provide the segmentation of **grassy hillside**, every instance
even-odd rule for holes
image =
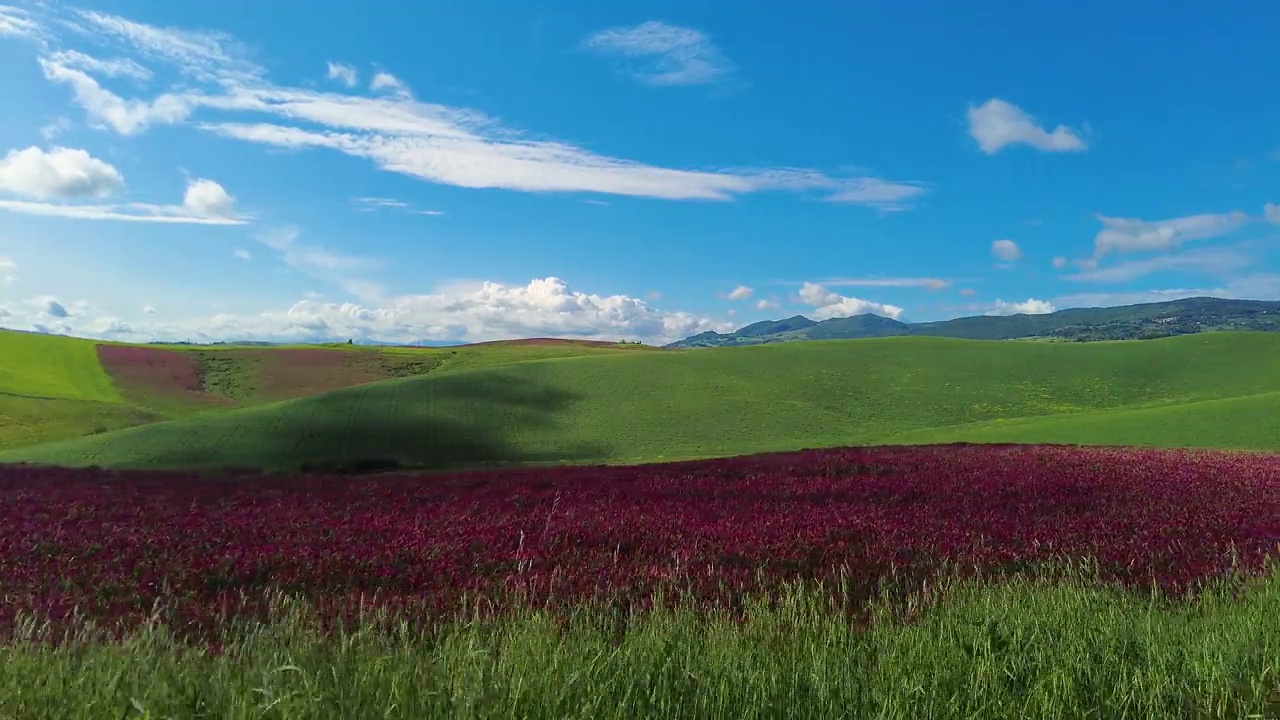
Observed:
[[[273,346],[130,345],[0,329],[0,451],[68,439],[155,422],[309,396],[359,384],[449,370],[493,367],[536,359],[654,350],[650,347],[573,342],[499,343],[448,348]]]
[[[992,342],[910,337],[855,341],[824,341],[680,352],[622,352],[439,373],[349,388],[315,397],[155,424],[69,442],[0,454],[0,460],[125,467],[215,467],[233,465],[296,470],[300,465],[379,457],[425,467],[516,462],[643,462],[848,444],[892,442],[901,438],[988,433],[993,440],[1013,431],[1044,441],[1071,442],[1073,435],[1111,444],[1143,432],[1156,444],[1178,445],[1182,439],[1215,438],[1228,447],[1247,432],[1253,447],[1280,447],[1280,428],[1254,419],[1266,415],[1266,394],[1280,391],[1280,335],[1222,332],[1143,342],[1105,342],[1085,344]],[[1146,421],[1165,423],[1142,432],[1113,412],[1139,410]],[[1258,413],[1250,416],[1206,402],[1234,399]]]
[[[0,337],[0,393],[32,397],[57,398],[110,402],[121,402],[122,397],[98,361],[94,341],[75,338],[9,331],[1,331]]]

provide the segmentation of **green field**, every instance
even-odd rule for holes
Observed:
[[[826,341],[668,352],[502,345],[458,349],[384,350],[379,352],[436,354],[442,361],[424,375],[345,388],[311,397],[172,420],[84,438],[0,453],[0,461],[152,468],[258,467],[281,470],[375,458],[424,468],[513,463],[637,463],[841,445],[948,441],[1187,445],[1250,449],[1280,449],[1280,425],[1273,410],[1280,401],[1280,333],[1208,333],[1167,339],[1070,344],[914,338]]]

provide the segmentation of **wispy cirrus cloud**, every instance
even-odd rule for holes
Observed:
[[[632,27],[612,27],[593,34],[582,43],[587,49],[627,61],[626,71],[641,82],[655,86],[678,86],[701,85],[722,81],[734,72],[734,66],[706,34],[694,29],[672,25],[656,21],[648,21]]]
[[[687,169],[657,166],[596,153],[570,143],[541,138],[507,127],[478,111],[420,101],[401,81],[384,72],[374,76],[370,87],[384,92],[374,97],[275,85],[234,39],[224,34],[155,27],[97,11],[63,11],[62,20],[125,53],[176,69],[187,82],[145,96],[123,97],[99,82],[101,66],[77,56],[73,62],[57,46],[68,38],[54,38],[38,59],[49,81],[68,87],[90,122],[125,135],[138,135],[158,125],[185,124],[218,136],[269,146],[333,151],[367,160],[378,167],[429,182],[468,188],[497,188],[522,192],[580,192],[679,200],[727,200],[762,191],[811,194],[828,201],[863,205],[882,210],[904,210],[928,189],[924,182],[890,180],[865,174],[833,175],[814,170],[790,168]],[[664,31],[651,27],[643,33],[604,35],[599,42],[632,43],[631,47],[657,47]],[[667,33],[670,48],[686,47],[694,36]],[[690,59],[688,67],[663,71],[672,83],[699,63]],[[671,56],[704,56],[686,48]]]
[[[40,26],[27,10],[13,6],[0,5],[0,37],[8,36],[13,37],[34,37],[38,35]]]
[[[1105,267],[1094,267],[1063,276],[1065,280],[1101,283],[1117,283],[1130,281],[1152,274],[1171,271],[1196,272],[1213,275],[1228,275],[1247,268],[1257,262],[1254,257],[1235,249],[1202,248],[1171,255],[1160,255],[1139,260],[1124,261]]]
[[[888,278],[832,278],[819,281],[823,286],[838,287],[906,287],[923,288],[931,290],[940,290],[952,286],[952,281],[939,278],[927,277],[890,277]]]
[[[1134,218],[1111,217],[1100,214],[1094,215],[1104,226],[1095,236],[1095,259],[1111,253],[1126,253],[1144,251],[1168,251],[1180,247],[1184,242],[1221,237],[1227,235],[1243,226],[1250,218],[1242,211],[1233,211],[1228,213],[1194,215],[1155,221],[1146,221]]]
[[[970,105],[967,114],[970,134],[985,154],[994,154],[1008,146],[1021,144],[1028,145],[1044,152],[1077,152],[1087,149],[1087,144],[1078,132],[1061,124],[1050,131],[1043,129],[1034,118],[1017,106],[1002,99],[993,98],[978,106]]]

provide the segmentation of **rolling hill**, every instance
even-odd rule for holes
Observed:
[[[528,341],[442,348],[266,345],[123,344],[0,329],[0,450],[80,437],[150,423],[311,396],[354,385],[448,370],[493,367],[527,360],[626,351],[658,350],[647,346],[561,341]]]
[[[807,340],[875,338],[906,335],[991,340],[1038,338],[1083,341],[1149,339],[1211,331],[1233,330],[1280,331],[1280,302],[1223,299],[1201,297],[1174,301],[1105,308],[1078,308],[1037,315],[975,316],[935,322],[907,323],[871,314],[815,321],[799,315],[782,320],[757,322],[728,334],[705,332],[671,344],[667,348],[726,347]]]
[[[310,397],[197,415],[68,441],[0,452],[0,461],[149,468],[259,467],[281,471],[361,463],[433,468],[526,463],[637,463],[841,445],[965,440],[1198,445],[1280,449],[1280,424],[1272,420],[1280,404],[1280,333],[1223,332],[1139,342],[1057,343],[998,343],[923,337],[771,344],[690,352],[610,352],[445,370],[340,389]]]

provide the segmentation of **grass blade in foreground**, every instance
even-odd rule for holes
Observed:
[[[1212,718],[1280,718],[1280,567],[1240,595],[1220,589],[1174,604],[1078,581],[1042,582],[1024,578],[995,584],[956,582],[914,623],[886,622],[859,633],[841,616],[824,610],[822,595],[792,587],[772,609],[754,604],[741,621],[677,609],[635,615],[620,632],[609,615],[583,607],[561,621],[533,611],[503,620],[451,623],[429,638],[401,626],[378,630],[372,624],[337,637],[316,632],[303,603],[286,603],[286,616],[276,623],[231,629],[218,654],[177,642],[161,627],[143,628],[122,643],[89,640],[75,648],[19,643],[0,650],[0,716],[31,718],[173,717],[244,718],[862,718]]]

